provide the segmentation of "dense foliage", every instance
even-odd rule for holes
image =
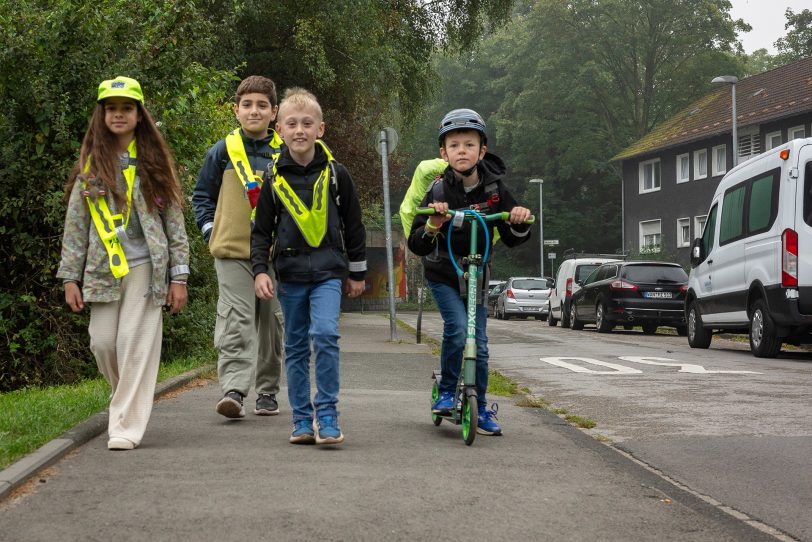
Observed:
[[[428,109],[422,132],[427,135],[445,110],[455,107],[473,107],[484,115],[489,125],[489,148],[505,160],[509,169],[509,186],[524,204],[537,212],[539,208],[539,185],[527,183],[530,178],[543,178],[544,238],[561,242],[552,250],[560,259],[564,250],[613,253],[621,247],[620,228],[621,215],[620,174],[611,158],[658,123],[709,90],[712,77],[721,73],[741,73],[736,33],[748,28],[743,22],[730,19],[730,2],[723,0],[601,0],[539,0],[519,4],[509,24],[485,40],[475,54],[440,58],[436,67],[442,78],[442,91]],[[539,272],[539,237],[511,252],[497,250],[496,257],[507,261],[499,268],[530,274]],[[424,135],[422,143],[413,145],[417,156],[428,152],[433,139]],[[545,258],[545,274],[552,275],[551,262]]]

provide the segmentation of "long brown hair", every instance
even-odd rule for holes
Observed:
[[[137,173],[141,181],[141,188],[149,210],[169,204],[183,206],[183,198],[173,156],[163,137],[156,127],[154,119],[147,109],[135,100],[141,119],[134,130],[137,148]],[[104,102],[98,102],[93,112],[81,146],[79,159],[72,170],[66,188],[66,198],[70,195],[79,174],[83,173],[87,160],[92,156],[89,173],[101,179],[107,189],[113,196],[119,209],[126,204],[124,195],[119,192],[116,180],[119,169],[118,141],[105,124]]]

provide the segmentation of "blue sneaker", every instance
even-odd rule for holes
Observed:
[[[478,414],[478,420],[477,433],[485,435],[500,436],[502,432],[501,428],[495,420],[498,409],[498,404],[494,403],[492,405],[493,410],[487,410],[486,405],[484,404],[479,405]]]
[[[319,416],[313,423],[313,430],[316,432],[315,439],[316,444],[339,444],[344,441],[344,437],[338,425],[337,418],[336,416]]]
[[[309,420],[299,420],[294,422],[293,426],[293,430],[289,440],[291,443],[298,444],[313,444],[315,441],[315,437],[311,421]]]
[[[454,392],[441,392],[437,401],[433,404],[432,409],[432,413],[439,414],[448,414],[454,407]]]

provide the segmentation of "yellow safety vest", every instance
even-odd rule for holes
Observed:
[[[88,203],[90,214],[95,226],[108,254],[110,268],[115,278],[121,278],[129,272],[128,264],[122,247],[118,237],[118,231],[124,231],[128,225],[132,204],[132,196],[136,167],[133,163],[137,157],[135,137],[128,146],[130,164],[122,171],[127,185],[126,204],[126,219],[122,213],[112,214],[103,194],[92,198],[87,188],[87,178],[83,180],[85,189],[83,193]],[[90,157],[84,167],[84,173],[88,174],[90,167]]]
[[[226,135],[225,141],[227,152],[236,173],[243,186],[247,196],[249,191],[261,188],[262,182],[262,177],[255,174],[249,162],[245,148],[239,128]],[[271,156],[274,161],[278,158],[283,141],[275,131],[269,145],[273,152]],[[253,221],[255,217],[256,208],[252,208],[251,219]]]
[[[274,181],[272,186],[278,197],[293,218],[308,245],[315,248],[319,247],[326,233],[327,227],[327,216],[329,193],[329,180],[331,165],[334,159],[326,145],[320,139],[315,142],[322,147],[328,159],[327,165],[314,183],[312,205],[309,210],[284,178],[277,171],[277,162],[274,160],[273,171]]]

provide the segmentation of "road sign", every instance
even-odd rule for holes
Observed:
[[[550,259],[552,260],[556,258],[556,253],[552,252],[548,252],[548,259]]]
[[[379,155],[382,153],[382,144],[385,136],[386,141],[386,148],[387,154],[391,154],[397,146],[399,141],[398,135],[394,128],[390,127],[386,127],[379,131],[376,140],[376,150]]]
[[[544,240],[544,245],[547,246],[556,246],[559,244],[559,240],[555,239],[556,240]]]

